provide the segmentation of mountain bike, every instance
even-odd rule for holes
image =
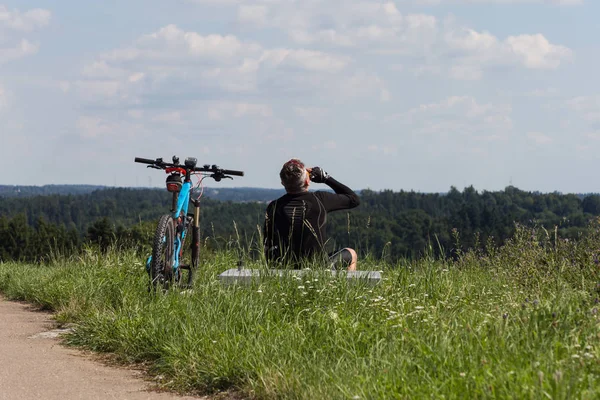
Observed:
[[[203,189],[202,183],[205,178],[209,177],[218,182],[224,179],[233,179],[232,176],[244,176],[244,171],[222,169],[216,165],[205,165],[197,167],[197,159],[192,157],[186,158],[182,166],[177,156],[173,156],[172,163],[164,162],[161,157],[154,160],[136,157],[134,162],[148,164],[147,168],[163,170],[168,174],[166,181],[166,190],[172,194],[172,203],[170,214],[162,215],[159,219],[153,239],[152,254],[147,258],[146,269],[150,278],[150,289],[162,288],[167,289],[174,284],[191,287],[198,266],[200,233],[200,199],[202,195],[202,189],[197,197],[192,198],[192,176],[199,176],[196,188]],[[182,264],[185,243],[191,231],[191,252],[189,264]],[[189,203],[194,204],[194,213],[188,213]],[[188,271],[186,280],[183,276],[183,270]]]

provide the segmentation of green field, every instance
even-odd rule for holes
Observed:
[[[161,386],[175,391],[208,394],[227,392],[250,398],[269,399],[511,398],[528,399],[595,399],[600,397],[600,322],[598,318],[600,232],[595,228],[577,241],[561,240],[554,232],[521,228],[504,247],[481,246],[485,250],[462,253],[456,261],[426,257],[389,266],[374,260],[363,261],[359,269],[383,270],[383,281],[375,287],[333,279],[313,268],[310,273],[300,280],[292,278],[266,280],[247,287],[225,287],[216,279],[219,273],[234,266],[238,256],[227,252],[204,254],[194,290],[154,295],[148,293],[142,255],[114,250],[105,255],[90,250],[75,258],[60,258],[44,266],[0,262],[0,291],[10,298],[24,300],[55,311],[58,322],[74,325],[74,331],[66,337],[66,343],[113,355],[121,363],[142,364]],[[250,267],[261,268],[260,263],[248,261]]]

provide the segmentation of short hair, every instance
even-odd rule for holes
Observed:
[[[287,192],[299,192],[303,190],[306,186],[307,171],[303,162],[298,159],[291,159],[284,164],[280,172],[281,183],[285,188]]]

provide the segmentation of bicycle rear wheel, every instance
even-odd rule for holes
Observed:
[[[159,287],[168,288],[173,278],[174,245],[175,237],[175,231],[172,217],[169,215],[163,215],[159,220],[154,236],[151,266],[151,283],[154,288]]]

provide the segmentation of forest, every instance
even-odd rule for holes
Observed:
[[[362,255],[394,261],[403,258],[418,258],[428,251],[449,256],[458,250],[481,246],[490,241],[500,245],[514,233],[516,224],[544,228],[550,231],[556,229],[562,237],[574,239],[590,229],[589,221],[600,216],[600,194],[585,195],[529,192],[510,186],[500,191],[478,191],[470,186],[461,191],[452,186],[447,193],[420,193],[412,191],[360,191],[361,205],[356,209],[331,213],[328,219],[329,249],[352,245]],[[0,197],[0,260],[44,261],[54,254],[73,254],[88,246],[99,246],[105,249],[115,244],[148,252],[157,217],[168,211],[171,203],[170,194],[161,189],[101,188],[87,193]],[[201,200],[201,223],[203,245],[213,248],[228,245],[232,240],[255,255],[260,249],[260,235],[267,201],[265,195],[279,196],[279,192],[260,189],[240,189],[228,192],[235,200],[215,200],[208,191]]]

